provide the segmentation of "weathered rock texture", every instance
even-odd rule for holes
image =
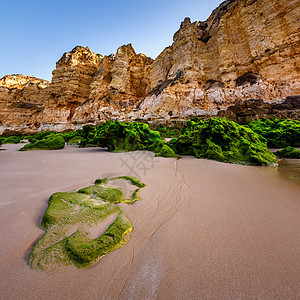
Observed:
[[[0,79],[0,126],[4,129],[7,127],[13,130],[25,128],[29,129],[33,127],[38,128],[42,125],[42,113],[45,107],[45,105],[48,96],[46,91],[49,85],[48,81],[39,79],[31,76],[17,75],[9,75]]]
[[[43,120],[45,124],[65,124],[71,121],[76,108],[83,104],[88,99],[90,91],[90,86],[93,79],[93,76],[97,70],[99,65],[99,57],[87,47],[76,46],[71,52],[65,53],[62,57],[56,64],[56,68],[53,72],[52,80],[48,90],[48,100],[43,115]]]
[[[116,55],[105,56],[101,62],[97,71],[94,76],[90,86],[90,93],[87,101],[80,107],[76,111],[74,117],[74,121],[81,123],[88,121],[92,122],[113,117],[119,118],[122,113],[124,119],[124,117],[135,109],[137,104],[141,99],[145,98],[150,88],[150,84],[147,71],[147,67],[154,61],[152,59],[143,54],[136,54],[131,44],[122,46],[118,49]]]
[[[34,104],[40,105],[41,111],[29,117],[27,108],[15,111],[8,103],[22,103],[22,97],[7,85],[5,80],[1,80],[0,101],[1,114],[0,119],[3,125],[20,125],[26,122],[31,124],[41,125],[40,129],[47,129],[54,124],[62,129],[81,125],[88,122],[94,123],[113,118],[124,120],[183,119],[190,116],[201,115],[215,115],[219,111],[241,101],[249,99],[262,99],[266,102],[277,102],[289,96],[300,94],[300,0],[228,0],[221,4],[206,21],[191,22],[189,18],[185,19],[174,36],[172,45],[168,47],[154,60],[142,54],[136,54],[131,44],[120,47],[115,55],[102,57],[93,53],[89,48],[75,47],[70,53],[65,53],[56,66],[51,84],[39,89],[37,83]]]
[[[276,118],[281,119],[285,118],[292,119],[300,119],[300,96],[288,96],[283,102],[277,103],[269,103],[265,102],[261,99],[251,99],[244,101],[239,102],[234,105],[229,107],[225,110],[219,111],[217,115],[219,117],[225,117],[230,120],[235,121],[239,123],[246,123],[250,122],[255,119],[264,118]]]
[[[149,76],[152,88],[176,74],[180,69],[185,74],[178,83],[170,86],[162,91],[159,95],[150,95],[141,103],[142,115],[161,116],[165,117],[169,114],[175,116],[183,116],[208,112],[213,114],[217,110],[225,108],[238,101],[254,98],[261,98],[267,101],[271,101],[300,93],[299,81],[300,77],[300,37],[299,33],[300,27],[299,17],[300,13],[300,2],[296,0],[271,1],[267,0],[260,0],[252,1],[239,0],[235,1],[225,1],[215,10],[206,22],[197,22],[191,23],[189,18],[185,19],[179,30],[174,36],[174,43],[160,55],[149,68]]]

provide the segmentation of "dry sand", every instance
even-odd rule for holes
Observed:
[[[70,145],[64,150],[20,152],[15,151],[20,145],[7,145],[5,151],[0,151],[0,228],[1,266],[0,279],[1,299],[288,299],[300,299],[300,186],[285,179],[269,168],[233,165],[187,157],[179,160],[156,158],[149,152],[143,152],[112,154],[96,148],[79,149]],[[54,192],[79,188],[89,185],[97,178],[107,175],[129,175],[131,171],[137,173],[147,185],[141,192],[142,200],[130,206],[121,204],[134,227],[130,241],[120,249],[105,256],[92,268],[79,270],[74,267],[54,273],[30,270],[26,262],[30,249],[44,232],[38,227],[47,205],[47,199]],[[131,155],[142,156],[133,160]],[[141,170],[144,165],[149,170]]]

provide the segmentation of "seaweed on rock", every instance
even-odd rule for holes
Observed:
[[[171,147],[170,147],[166,144],[164,144],[158,152],[156,152],[155,156],[169,158],[177,158],[177,156]]]
[[[158,139],[161,139],[159,132],[151,130],[148,124],[136,122],[129,123],[108,121],[98,126],[87,126],[83,127],[82,134],[83,137],[80,145],[81,147],[92,146],[107,147],[109,151],[124,151],[145,150],[149,149],[154,142]]]
[[[273,153],[281,158],[285,158],[300,159],[300,150],[296,149],[293,147],[288,146],[281,150],[275,151],[277,152]]]
[[[4,137],[0,137],[0,144],[17,144],[21,142],[23,138],[23,136],[10,135],[12,136]]]
[[[300,120],[293,120],[285,119],[281,120],[273,118],[274,119],[261,119],[255,120],[247,125],[255,132],[261,135],[267,141],[268,147],[272,147],[279,148],[290,146],[295,147],[300,147]]]
[[[172,127],[160,125],[155,129],[160,132],[160,135],[164,138],[177,137],[181,134],[180,129]]]
[[[54,270],[60,267],[65,266],[74,265],[79,268],[88,267],[97,262],[101,257],[110,252],[121,247],[129,238],[129,233],[133,230],[132,225],[121,208],[113,203],[132,203],[140,199],[137,192],[146,185],[133,176],[120,176],[118,177],[97,179],[96,184],[79,190],[78,192],[66,192],[54,193],[49,199],[49,204],[42,221],[41,226],[46,232],[33,248],[29,257],[28,263],[32,269]],[[99,226],[102,228],[104,220],[108,220],[108,216],[111,223],[103,233],[94,235],[93,230]],[[126,198],[123,181],[132,186],[134,190],[131,194],[130,199]]]
[[[272,163],[276,163],[276,158],[267,148],[266,143],[259,135],[255,133],[249,128],[227,120],[224,118],[213,118],[209,120],[196,122],[188,121],[184,133],[177,138],[171,140],[169,144],[174,146],[176,149],[176,153],[188,155],[192,155],[198,158],[205,158],[212,159],[223,162],[257,165],[268,165]]]
[[[65,146],[65,142],[64,138],[60,135],[50,135],[49,137],[41,140],[37,140],[28,144],[27,144],[20,149],[20,151],[37,150],[54,150],[63,149]]]

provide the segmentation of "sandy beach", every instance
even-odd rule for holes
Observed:
[[[280,175],[271,168],[234,165],[190,157],[178,159],[155,158],[153,153],[145,151],[130,153],[111,153],[98,148],[80,148],[69,146],[62,150],[17,152],[21,145],[3,145],[6,150],[0,151],[0,244],[1,250],[0,299],[296,299],[300,297],[300,186]],[[141,190],[141,200],[132,205],[120,204],[134,227],[129,242],[119,249],[105,256],[92,268],[85,269],[67,268],[54,273],[31,270],[27,264],[28,253],[44,231],[39,228],[50,195],[55,192],[77,189],[90,185],[98,178],[115,175],[138,175],[147,186]]]

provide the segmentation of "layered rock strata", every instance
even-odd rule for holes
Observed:
[[[246,123],[250,122],[255,119],[265,118],[292,119],[300,119],[300,96],[288,96],[283,102],[275,103],[269,103],[265,102],[261,99],[251,99],[244,101],[239,102],[234,105],[229,107],[225,110],[218,112],[217,117],[225,117],[230,120],[235,121],[239,123]]]
[[[0,79],[0,126],[4,129],[9,128],[12,130],[26,129],[30,130],[31,127],[39,128],[42,124],[43,120],[42,116],[48,96],[47,91],[49,85],[48,81],[36,78],[32,76],[16,75],[9,75]]]
[[[33,97],[34,104],[38,103],[40,111],[29,115],[28,107],[20,110],[15,110],[12,103],[23,103],[24,85],[19,84],[18,93],[9,87],[7,80],[1,79],[0,98],[0,121],[2,125],[26,125],[35,130],[50,129],[54,124],[56,129],[74,128],[87,123],[97,123],[109,119],[130,120],[183,119],[193,116],[208,116],[213,115],[240,101],[251,99],[262,99],[266,102],[283,101],[286,97],[300,94],[300,20],[300,0],[227,0],[215,9],[206,21],[191,22],[189,18],[185,19],[174,36],[172,45],[168,47],[154,60],[142,54],[136,54],[131,44],[120,47],[115,55],[103,57],[94,53],[87,47],[75,47],[71,52],[65,53],[57,63],[51,83],[43,83],[43,88],[35,87],[36,93]],[[22,75],[18,80],[23,83]]]

